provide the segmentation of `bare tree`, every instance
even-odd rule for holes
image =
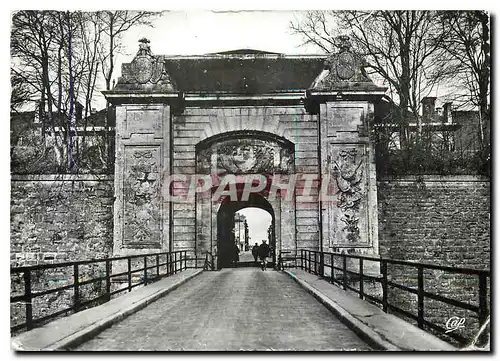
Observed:
[[[100,60],[102,64],[102,70],[106,86],[106,90],[110,90],[112,78],[115,68],[115,56],[122,51],[122,35],[133,27],[143,25],[152,26],[152,21],[154,17],[160,14],[151,12],[139,11],[100,11],[99,16],[104,34],[102,38],[100,54]]]
[[[293,32],[302,36],[306,44],[313,44],[324,50],[331,51],[336,44],[332,41],[332,34],[346,34],[350,36],[356,50],[366,57],[366,64],[368,72],[382,77],[399,103],[402,141],[406,141],[408,137],[408,124],[409,115],[416,119],[419,131],[421,130],[420,107],[420,99],[430,93],[435,87],[437,79],[429,77],[428,70],[431,60],[431,55],[435,53],[439,47],[440,29],[434,12],[430,11],[334,11],[328,12],[315,11],[306,13],[305,20],[290,23]]]
[[[121,11],[102,11],[98,13],[98,18],[101,24],[103,32],[101,38],[100,44],[99,57],[102,73],[104,77],[106,90],[110,90],[112,85],[111,83],[115,68],[115,59],[117,54],[121,53],[122,49],[122,35],[133,27],[143,25],[152,26],[152,20],[162,13],[157,13],[141,11]],[[109,113],[110,104],[106,103],[106,108],[105,141],[107,158],[111,160],[113,156],[110,151],[109,142]]]
[[[79,138],[75,121],[75,105],[77,101],[85,105],[84,120],[89,115],[96,85],[100,76],[99,71],[100,67],[98,47],[102,31],[94,13],[46,11],[20,11],[13,14],[11,39],[12,105],[18,108],[35,104],[41,124],[42,136],[46,141],[40,143],[44,146],[53,148],[57,155],[59,169],[73,167],[73,156],[78,158],[73,171],[77,171],[84,159],[79,156],[85,152],[86,144],[85,132]],[[45,134],[51,134],[48,139]],[[76,144],[71,144],[74,139]]]
[[[12,113],[19,113],[27,105],[33,102],[37,99],[37,94],[29,84],[24,81],[23,77],[19,73],[14,71],[11,68],[11,96],[10,107]]]
[[[490,55],[490,24],[489,13],[482,11],[445,11],[440,13],[442,32],[446,35],[441,40],[439,50],[433,57],[434,65],[434,72],[447,79],[451,85],[449,100],[453,100],[459,107],[468,108],[474,108],[479,110],[478,138],[482,149],[488,148],[489,142],[484,131],[487,127],[485,123],[490,119],[490,111],[489,107],[491,62]]]

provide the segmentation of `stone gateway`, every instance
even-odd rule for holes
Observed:
[[[235,212],[250,205],[271,213],[273,257],[284,251],[295,253],[302,248],[375,255],[379,254],[377,222],[377,193],[374,148],[369,136],[375,108],[386,89],[377,86],[364,74],[363,59],[351,51],[348,39],[343,38],[339,52],[326,56],[293,56],[249,50],[194,56],[154,56],[147,39],[141,39],[139,51],[131,63],[122,65],[122,74],[113,90],[105,92],[105,96],[116,108],[115,208],[114,217],[114,255],[180,250],[187,250],[201,259],[207,251],[213,253],[218,269],[228,264],[227,254]]]

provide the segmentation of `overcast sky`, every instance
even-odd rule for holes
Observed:
[[[271,224],[272,218],[268,212],[258,208],[250,207],[252,208],[245,208],[237,212],[238,213],[242,214],[246,217],[249,229],[250,243],[250,247],[256,243],[260,244],[263,239],[267,240],[268,238],[267,230]]]

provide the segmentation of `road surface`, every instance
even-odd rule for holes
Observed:
[[[186,283],[162,298],[99,334],[94,338],[79,346],[76,350],[87,351],[111,350],[116,351],[137,351],[148,350],[153,351],[210,350],[214,351],[263,350],[371,350],[363,341],[321,304],[284,273],[271,270],[262,271],[258,268],[234,268],[211,272],[205,272]]]

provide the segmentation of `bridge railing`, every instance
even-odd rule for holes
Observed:
[[[450,306],[463,310],[470,311],[477,315],[479,327],[487,320],[489,314],[488,307],[488,282],[491,277],[489,270],[479,270],[475,269],[444,266],[407,261],[331,252],[323,252],[311,250],[299,250],[296,259],[299,268],[327,279],[332,283],[338,285],[344,289],[357,293],[361,299],[365,299],[379,305],[384,312],[393,311],[416,321],[419,328],[423,329],[427,327],[442,334],[446,334],[461,343],[467,343],[468,339],[460,335],[453,333],[426,318],[424,305],[426,300],[438,301]],[[429,270],[440,271],[462,276],[475,277],[477,288],[477,303],[473,304],[425,290],[424,274]],[[403,309],[392,303],[389,294],[389,287],[415,295],[417,299],[417,313]],[[405,284],[394,282],[388,272],[388,266],[400,266],[416,270],[417,274],[416,287]],[[381,298],[366,292],[364,288],[367,281],[381,284]],[[370,262],[378,264],[380,269],[380,274],[368,274],[365,270],[366,264]]]
[[[24,329],[29,330],[48,321],[64,314],[75,313],[87,308],[109,301],[113,295],[123,292],[129,292],[136,287],[154,282],[160,279],[190,268],[198,268],[198,263],[196,258],[189,257],[187,249],[173,252],[163,252],[67,262],[18,267],[11,267],[11,313],[16,313],[19,319],[24,320],[11,326],[11,331],[15,332]],[[17,306],[24,305],[24,311]],[[112,269],[118,271],[112,274]],[[34,304],[39,308],[34,310]],[[56,312],[50,312],[56,307]],[[40,316],[34,318],[34,313]],[[61,282],[65,285],[58,286]]]
[[[297,267],[297,257],[296,257],[294,252],[290,251],[281,251],[278,256],[277,262],[276,269],[281,270],[285,270],[283,269]]]
[[[215,268],[214,258],[212,253],[207,251],[205,254],[204,266],[204,270],[209,270],[213,271]]]

